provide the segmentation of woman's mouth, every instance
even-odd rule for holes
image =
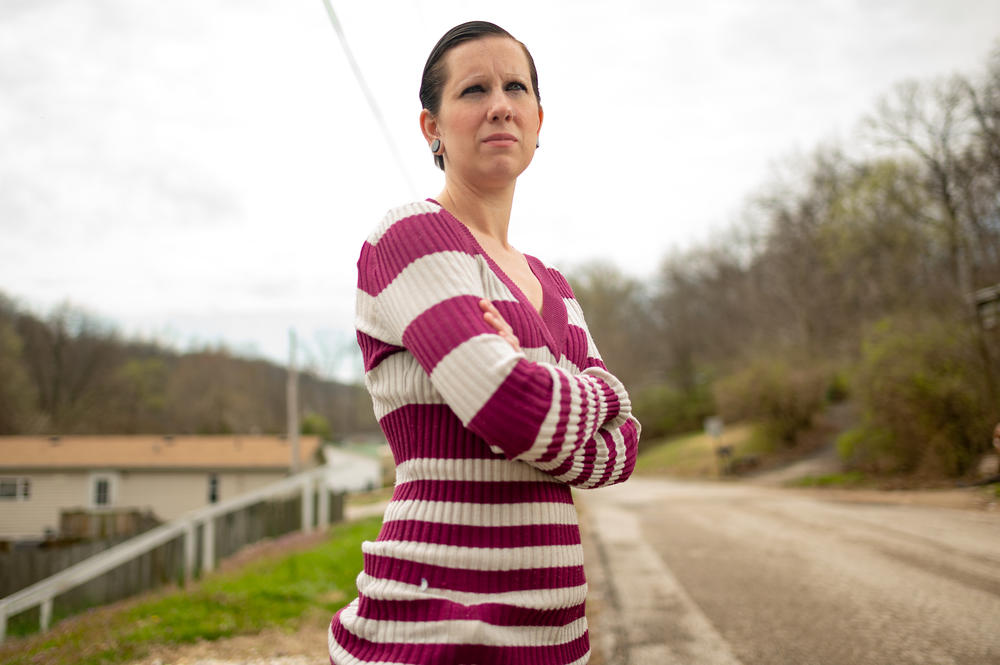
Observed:
[[[492,134],[486,137],[483,142],[489,145],[497,147],[505,147],[513,145],[518,141],[513,135],[505,133],[498,133],[496,134]]]

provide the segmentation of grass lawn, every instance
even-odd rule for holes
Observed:
[[[112,665],[142,658],[153,645],[178,644],[255,633],[267,628],[293,631],[304,621],[325,621],[354,595],[355,579],[362,566],[361,540],[375,540],[381,523],[380,517],[334,526],[328,540],[313,549],[269,557],[249,563],[238,570],[212,575],[189,589],[173,589],[124,603],[114,609],[104,608],[91,611],[56,626],[48,633],[20,639],[12,639],[0,647],[0,662],[12,665]]]
[[[658,475],[668,475],[691,478],[720,478],[719,467],[715,451],[716,441],[703,432],[699,432],[680,436],[640,443],[640,451],[634,471],[639,474]],[[763,452],[759,441],[753,435],[753,425],[739,425],[725,428],[720,444],[733,447],[733,459]]]

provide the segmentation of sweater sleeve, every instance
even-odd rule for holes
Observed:
[[[463,424],[508,458],[523,461],[566,483],[582,487],[597,487],[623,481],[632,471],[639,428],[631,414],[631,404],[622,383],[602,367],[590,367],[575,375],[549,363],[528,361],[524,354],[516,351],[485,322],[477,301],[485,296],[481,271],[489,269],[481,256],[470,251],[460,231],[429,214],[411,215],[388,226],[384,233],[364,246],[359,263],[359,289],[380,329],[371,331],[388,344],[403,346],[416,358],[433,385]]]

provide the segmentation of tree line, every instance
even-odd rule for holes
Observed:
[[[837,442],[842,456],[853,466],[871,471],[955,476],[965,474],[990,444],[991,425],[1000,419],[1000,324],[976,303],[976,291],[1000,284],[1000,46],[996,47],[978,75],[901,82],[861,121],[853,145],[829,144],[784,162],[782,172],[756,190],[738,219],[725,232],[694,247],[665,257],[654,279],[639,281],[606,264],[582,266],[570,278],[608,365],[631,386],[646,438],[699,428],[705,415],[720,413],[729,420],[750,418],[761,422],[777,445],[794,443],[796,434],[829,401],[851,398],[860,407],[860,422]]]
[[[142,433],[184,434],[283,433],[286,428],[286,369],[269,361],[238,357],[221,346],[183,353],[152,343],[124,339],[112,326],[76,307],[63,305],[43,318],[26,311],[9,298],[0,293],[0,434],[119,434]],[[300,373],[299,396],[304,431],[333,438],[377,428],[365,388],[321,379],[313,372]]]

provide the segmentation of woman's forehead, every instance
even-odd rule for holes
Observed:
[[[445,53],[445,63],[448,73],[449,82],[498,73],[505,76],[528,76],[530,72],[527,58],[521,45],[513,39],[501,36],[491,36],[462,43]]]

